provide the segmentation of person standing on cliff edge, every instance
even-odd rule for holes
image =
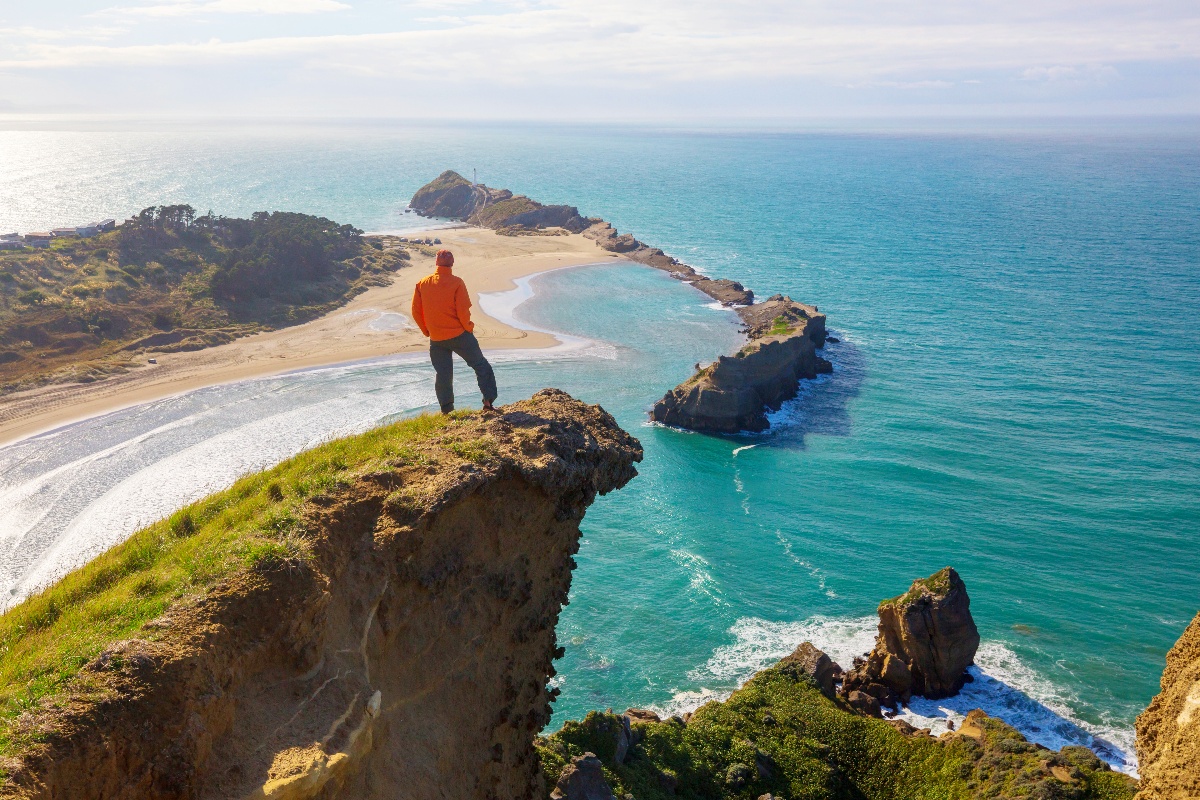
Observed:
[[[485,411],[493,411],[498,392],[494,373],[473,333],[474,325],[470,317],[471,304],[465,282],[451,272],[455,257],[449,250],[441,249],[436,254],[436,272],[423,278],[415,285],[412,303],[412,316],[424,335],[430,339],[430,358],[435,371],[435,391],[442,413],[448,414],[454,410],[453,375],[453,354],[457,354],[475,371]]]

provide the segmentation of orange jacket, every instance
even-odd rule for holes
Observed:
[[[444,341],[474,330],[474,325],[470,318],[471,304],[465,282],[453,274],[450,267],[437,267],[436,272],[420,280],[415,286],[412,304],[412,316],[423,333],[433,341]]]

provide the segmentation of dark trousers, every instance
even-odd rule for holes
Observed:
[[[430,342],[430,358],[436,374],[435,383],[435,392],[443,414],[454,410],[453,371],[453,354],[457,354],[475,371],[479,387],[485,402],[493,402],[497,397],[497,387],[494,372],[486,359],[476,338],[471,332],[466,332],[447,340]]]

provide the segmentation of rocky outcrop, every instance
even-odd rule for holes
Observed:
[[[959,728],[940,737],[897,720],[882,720],[865,715],[825,694],[825,678],[833,663],[812,645],[802,645],[790,657],[756,675],[726,700],[706,703],[685,719],[592,712],[584,722],[568,721],[558,732],[536,741],[548,786],[575,778],[581,759],[587,759],[599,792],[611,791],[616,797],[760,798],[892,800],[896,798],[1056,798],[1065,800],[1130,800],[1137,785],[1131,778],[1113,771],[1087,748],[1070,746],[1054,752],[1026,740],[1018,731],[976,709]],[[614,734],[628,718],[632,729],[631,744],[620,759],[615,758]],[[554,797],[567,796],[564,787]]]
[[[835,696],[836,684],[842,680],[843,675],[841,667],[831,660],[829,656],[810,642],[803,642],[789,655],[780,661],[777,667],[781,670],[798,678],[804,676],[812,680],[825,696],[832,700]]]
[[[972,663],[980,641],[979,634],[969,610],[970,601],[964,583],[954,569],[947,567],[928,578],[915,581],[907,593],[880,603],[878,632],[874,649],[845,676],[840,693],[851,703],[861,705],[871,706],[863,697],[870,697],[880,705],[892,707],[916,694],[935,699],[956,695],[967,678],[966,670]]]
[[[604,777],[602,763],[595,754],[588,752],[573,759],[571,763],[564,768],[551,795],[551,800],[616,800]]]
[[[223,798],[542,798],[546,789],[531,739],[549,721],[556,621],[567,600],[582,515],[597,495],[617,489],[635,476],[642,449],[605,411],[548,389],[490,416],[453,417],[420,438],[392,442],[369,432],[355,446],[380,448],[367,473],[348,475],[302,501],[295,523],[302,557],[259,560],[201,597],[175,602],[133,639],[114,645],[85,669],[91,690],[27,713],[10,740],[24,743],[5,763],[4,797],[104,800]]]
[[[756,305],[754,293],[735,280],[710,277],[628,234],[622,234],[602,219],[582,217],[573,206],[545,206],[527,197],[469,182],[455,171],[446,171],[416,192],[409,205],[421,214],[456,219],[509,234],[559,227],[592,238],[601,249],[665,271],[726,306],[736,309],[752,342],[731,357],[722,357],[667,394],[654,408],[650,418],[668,425],[709,432],[761,431],[768,427],[766,414],[797,394],[799,380],[832,370],[832,366],[814,352],[825,343],[825,317],[813,306],[807,306],[778,294]]]
[[[559,227],[579,234],[593,226],[594,221],[582,217],[576,207],[563,205],[545,205],[506,189],[494,189],[482,184],[473,184],[454,171],[447,170],[415,193],[409,206],[423,216],[455,219],[494,229]]]
[[[1139,800],[1169,800],[1200,797],[1200,614],[1198,614],[1168,654],[1161,682],[1161,691],[1137,720],[1137,750],[1141,780]]]
[[[738,311],[754,322],[751,341],[733,356],[720,356],[714,364],[698,368],[693,376],[665,395],[651,410],[651,419],[669,425],[703,432],[730,433],[765,430],[769,425],[766,414],[797,394],[799,381],[832,370],[832,365],[816,353],[825,341],[825,316],[814,307],[800,304],[780,295],[761,304],[764,308],[750,307]],[[766,314],[774,314],[770,326],[760,326],[757,321]]]
[[[575,206],[544,205],[523,195],[517,195],[506,189],[494,189],[481,184],[473,184],[454,171],[448,170],[417,191],[409,205],[421,215],[454,219],[509,234],[553,228],[560,228],[592,238],[600,249],[621,255],[627,259],[666,271],[725,305],[745,305],[753,302],[754,294],[735,281],[705,276],[659,249],[643,243],[630,234],[621,234],[610,224],[601,219],[583,217]]]

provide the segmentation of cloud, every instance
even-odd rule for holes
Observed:
[[[307,107],[361,92],[380,91],[496,101],[506,92],[519,98],[584,97],[621,107],[628,96],[689,97],[698,108],[713,102],[717,92],[765,103],[796,95],[793,87],[818,87],[825,95],[908,96],[911,103],[1020,89],[1037,94],[1032,84],[1052,84],[1060,88],[1037,96],[1060,96],[1109,84],[1127,93],[1136,90],[1128,75],[1152,82],[1156,75],[1190,75],[1200,70],[1200,6],[1175,0],[1094,0],[1015,0],[966,4],[958,0],[924,0],[912,5],[870,0],[761,0],[749,5],[717,0],[395,0],[355,4],[355,13],[337,16],[338,33],[328,32],[326,13],[350,7],[340,0],[147,0],[123,10],[132,33],[111,40],[26,37],[0,43],[0,91],[6,75],[35,81],[57,96],[53,86],[71,86],[72,76],[120,75],[121,83],[153,88],[163,81],[158,70],[226,69],[238,79],[227,93],[250,92]],[[277,15],[268,22],[251,23],[247,14]]]
[[[180,1],[146,5],[109,8],[106,13],[114,13],[135,16],[160,17],[178,17],[204,13],[233,14],[308,14],[349,9],[351,6],[338,0],[202,0],[178,0]]]
[[[1029,67],[1021,73],[1022,80],[1052,83],[1075,82],[1102,83],[1119,76],[1117,71],[1113,66],[1099,64],[1077,65],[1065,65]]]

